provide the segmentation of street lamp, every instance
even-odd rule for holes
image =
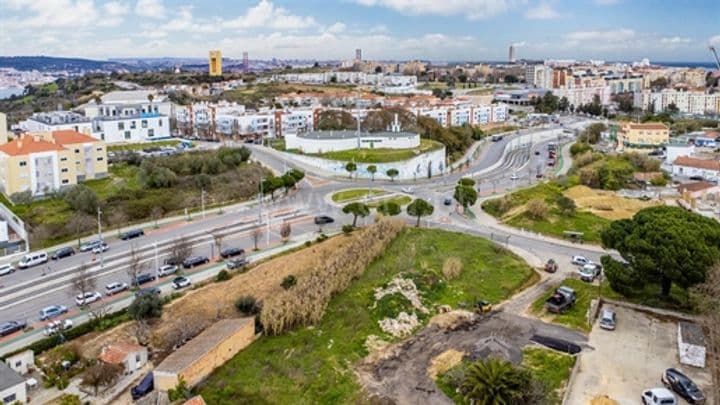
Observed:
[[[98,236],[99,240],[102,240],[101,218],[101,216],[102,212],[103,213],[98,206],[97,210],[97,214],[98,232]]]
[[[202,214],[202,218],[205,219],[205,197],[206,193],[203,187],[201,190],[201,204]]]

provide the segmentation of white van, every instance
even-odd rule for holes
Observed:
[[[29,253],[22,257],[18,263],[18,268],[24,269],[41,264],[48,262],[48,256],[46,252],[36,252],[34,253]]]

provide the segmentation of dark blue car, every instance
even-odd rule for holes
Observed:
[[[153,374],[149,373],[143,378],[139,384],[132,388],[131,393],[133,400],[136,400],[146,395],[154,389],[154,381]]]

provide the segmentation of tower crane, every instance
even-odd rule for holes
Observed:
[[[709,48],[712,53],[714,56],[715,60],[718,70],[720,70],[720,58],[719,58],[715,48],[714,46],[710,45]]]

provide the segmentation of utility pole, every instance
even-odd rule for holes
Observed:
[[[97,209],[97,214],[98,232],[98,239],[101,240],[102,240],[101,218],[102,211],[101,211],[99,207]]]
[[[266,247],[269,247],[270,241],[270,219],[269,212],[270,211],[266,212],[266,221],[267,225],[266,226]]]
[[[258,206],[258,221],[261,222],[262,220],[262,213],[263,193],[263,184],[264,178],[262,177],[261,176],[259,185]]]
[[[202,214],[202,218],[205,219],[205,197],[206,191],[205,193],[204,187],[201,191],[201,204]]]

